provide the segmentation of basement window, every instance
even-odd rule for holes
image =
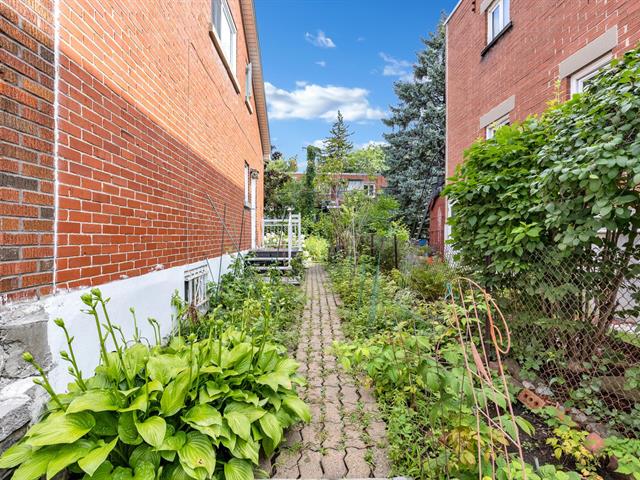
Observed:
[[[604,67],[610,63],[612,56],[608,54],[591,63],[571,76],[570,93],[572,95],[583,92],[591,81]]]
[[[487,43],[490,43],[499,36],[508,25],[510,21],[510,0],[496,0],[487,10]]]
[[[206,266],[201,266],[184,271],[184,297],[186,302],[194,307],[199,308],[205,305],[207,301],[207,270]]]
[[[495,132],[501,127],[509,124],[509,117],[510,116],[506,115],[498,119],[486,127],[485,136],[487,140],[491,139],[495,136]]]

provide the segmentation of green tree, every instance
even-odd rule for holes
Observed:
[[[363,148],[356,150],[349,154],[347,162],[347,172],[366,173],[369,175],[376,175],[385,173],[387,169],[386,160],[386,154],[384,148],[380,145],[370,145]]]
[[[584,313],[588,324],[596,329],[590,336],[596,340],[607,331],[615,316],[620,289],[625,285],[637,295],[640,257],[638,234],[640,226],[640,70],[640,48],[629,52],[591,80],[585,92],[562,104],[555,104],[539,118],[530,118],[521,125],[501,127],[490,141],[478,140],[465,154],[465,160],[444,193],[455,202],[451,220],[453,245],[465,263],[476,267],[486,282],[504,286],[513,284],[515,280],[531,281],[543,295],[565,295],[572,290],[558,288],[558,283],[539,288],[546,277],[535,277],[534,273],[549,271],[558,262],[569,271],[567,285],[572,288],[577,278],[591,283],[587,292],[592,296]]]
[[[335,191],[341,182],[339,174],[344,172],[348,165],[348,158],[353,148],[353,144],[349,138],[352,134],[344,120],[343,115],[338,110],[337,118],[324,142],[324,146],[317,170],[317,185],[322,190],[330,192]]]
[[[265,165],[264,178],[264,209],[266,215],[280,215],[289,207],[295,208],[295,201],[292,205],[292,198],[295,198],[293,191],[297,188],[290,184],[294,183],[292,174],[296,171],[296,157],[285,159],[281,152],[275,150],[272,154],[271,160]]]
[[[417,61],[414,67],[414,81],[398,81],[394,88],[399,101],[399,105],[391,107],[391,116],[383,121],[392,131],[383,135],[389,144],[386,148],[388,170],[387,177],[389,185],[388,192],[398,200],[405,219],[410,228],[413,237],[423,237],[428,229],[427,209],[430,201],[444,182],[445,126],[445,53],[444,18],[442,18],[435,32],[430,34],[429,38],[423,40],[425,47],[417,56]]]
[[[316,219],[317,214],[316,207],[317,202],[315,189],[316,167],[316,159],[321,151],[318,147],[310,145],[307,148],[307,163],[304,178],[304,186],[302,196],[301,209],[301,213],[312,221]]]

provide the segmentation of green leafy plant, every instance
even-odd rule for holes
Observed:
[[[596,473],[599,462],[599,456],[587,449],[585,445],[585,441],[588,436],[588,432],[583,431],[572,428],[566,425],[560,425],[554,429],[552,437],[547,438],[546,443],[553,448],[554,455],[558,460],[565,456],[572,458],[575,462],[577,467],[585,478],[600,478]]]
[[[640,440],[636,439],[621,438],[613,436],[605,439],[605,453],[610,456],[615,463],[616,467],[615,471],[620,474],[631,475],[637,480],[640,480]]]
[[[327,240],[325,238],[317,236],[310,236],[305,239],[304,247],[312,261],[317,262],[322,262],[326,261],[328,252],[329,245]]]
[[[70,337],[62,320],[55,321],[67,335],[68,352],[61,355],[69,364],[74,381],[62,395],[53,391],[45,373],[35,363],[31,355],[25,353],[25,360],[37,366],[42,376],[40,383],[52,397],[43,419],[28,430],[22,440],[4,453],[0,460],[0,468],[15,468],[13,480],[34,480],[45,476],[48,480],[65,469],[78,479],[210,479],[223,473],[226,478],[242,480],[253,478],[253,465],[257,465],[260,451],[270,454],[282,440],[284,429],[300,420],[310,421],[309,409],[296,394],[295,386],[303,381],[295,375],[298,364],[285,356],[284,348],[270,342],[263,336],[250,337],[245,331],[232,328],[224,329],[222,320],[211,321],[209,336],[198,341],[195,335],[173,337],[167,346],[161,345],[158,324],[152,320],[156,334],[156,345],[125,341],[118,326],[111,323],[106,306],[108,301],[97,288],[82,297],[87,313],[95,319],[100,345],[100,362],[92,377],[84,379],[77,365]]]

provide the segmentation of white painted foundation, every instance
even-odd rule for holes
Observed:
[[[168,269],[160,269],[144,275],[120,280],[99,286],[104,298],[111,298],[108,304],[108,311],[112,323],[121,326],[127,339],[133,339],[134,323],[129,308],[134,306],[141,336],[147,338],[152,345],[154,341],[153,329],[146,319],[152,317],[159,321],[162,337],[168,336],[173,327],[174,310],[170,303],[173,293],[177,290],[182,297],[184,293],[184,272],[189,269],[207,264],[206,260],[195,263]],[[70,333],[75,339],[73,344],[76,357],[85,378],[92,376],[99,359],[99,344],[94,317],[81,312],[86,308],[79,297],[90,290],[90,288],[61,292],[42,300],[49,318],[48,329],[48,339],[54,365],[50,373],[50,380],[54,390],[61,392],[66,391],[66,386],[72,379],[67,370],[69,365],[60,359],[59,353],[67,348],[64,332],[53,323],[55,319],[62,317]],[[209,260],[208,281],[217,280],[219,267],[224,275],[237,254],[230,254]],[[102,324],[105,319],[101,316]],[[110,340],[108,344],[112,348]]]

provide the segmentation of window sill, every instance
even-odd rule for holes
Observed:
[[[487,52],[514,26],[511,20],[485,47],[484,47],[484,48],[481,52],[481,57],[484,57]]]
[[[250,98],[246,98],[245,96],[245,104],[250,114],[253,114],[253,109]]]
[[[209,29],[209,35],[222,61],[235,89],[236,93],[240,94],[240,86],[235,74],[232,69],[222,49],[220,40],[214,30],[212,24],[210,24]]]

